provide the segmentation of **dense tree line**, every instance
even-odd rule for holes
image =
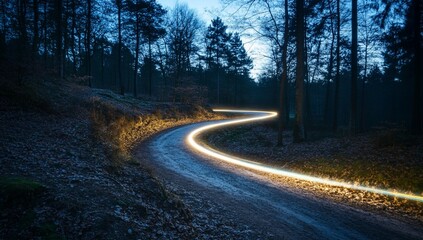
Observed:
[[[250,73],[252,62],[245,50],[239,34],[235,32],[228,32],[220,17],[213,20],[208,28],[188,5],[178,4],[168,12],[154,0],[57,0],[53,1],[41,0],[23,0],[11,1],[1,0],[1,25],[0,34],[2,59],[29,72],[28,66],[41,70],[51,70],[59,79],[75,77],[85,80],[90,87],[111,89],[122,94],[130,94],[136,97],[140,94],[164,101],[198,101],[225,104],[242,104],[242,89],[251,82]],[[23,81],[22,75],[18,81]]]
[[[335,132],[347,130],[351,133],[367,130],[387,123],[409,128],[414,133],[422,133],[422,86],[421,82],[422,22],[422,2],[418,0],[350,0],[221,0],[236,6],[236,14],[242,18],[226,23],[218,17],[205,24],[188,5],[179,4],[167,11],[154,0],[17,0],[13,1],[1,0],[0,56],[3,68],[15,70],[17,82],[25,81],[29,73],[50,72],[61,78],[76,77],[83,80],[91,87],[111,89],[122,94],[141,95],[164,101],[207,103],[226,105],[278,108],[280,112],[278,142],[283,143],[283,130],[293,128],[296,142],[306,140],[308,129],[322,129]],[[269,51],[262,56],[270,60],[264,70],[255,82],[251,77],[252,61],[244,47],[240,32],[259,38],[269,46]],[[229,30],[238,28],[239,32]]]
[[[251,30],[269,44],[270,54],[266,55],[270,60],[267,70],[259,77],[258,86],[251,96],[253,102],[262,106],[271,106],[279,108],[279,143],[283,143],[282,136],[283,129],[293,127],[296,141],[302,141],[307,137],[307,129],[326,129],[330,131],[347,131],[354,133],[389,124],[408,128],[414,133],[421,133],[422,126],[421,67],[422,36],[421,1],[415,0],[392,1],[388,0],[373,1],[363,0],[302,0],[290,1],[280,0],[276,1],[262,0],[224,0],[229,5],[238,4],[237,13],[241,13],[245,31]]]

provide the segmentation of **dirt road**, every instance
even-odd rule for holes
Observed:
[[[379,215],[333,202],[323,200],[289,187],[274,183],[268,175],[258,173],[206,157],[190,149],[185,140],[186,136],[195,129],[210,123],[198,123],[173,129],[158,135],[146,143],[147,154],[144,147],[138,154],[149,155],[147,165],[174,191],[183,198],[182,200],[191,208],[194,214],[226,219],[236,224],[235,228],[243,228],[239,235],[248,239],[264,238],[287,239],[423,239],[423,228],[417,224],[411,224],[398,219]]]

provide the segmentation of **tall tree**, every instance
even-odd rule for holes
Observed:
[[[357,92],[358,70],[358,41],[358,13],[357,0],[352,0],[352,30],[351,61],[351,98],[350,121],[350,130],[352,134],[356,133],[357,129]]]
[[[242,86],[242,81],[249,78],[249,73],[252,68],[252,61],[244,47],[243,43],[238,32],[236,32],[231,35],[229,42],[229,46],[227,50],[227,70],[231,77],[230,78],[229,91],[231,96],[231,104],[239,104],[240,100],[240,96],[242,95],[242,91],[241,84]]]
[[[18,57],[20,61],[22,61],[26,52],[28,44],[27,20],[28,1],[29,0],[18,0],[17,2],[16,0],[17,18],[18,29],[19,37],[19,41],[20,45],[19,50],[19,55]]]
[[[32,59],[34,62],[36,55],[38,54],[38,50],[39,32],[39,6],[38,1],[40,0],[33,0],[33,34],[32,53]]]
[[[358,94],[361,96],[360,103],[360,113],[358,126],[360,131],[365,131],[365,121],[366,93],[366,87],[368,82],[369,64],[372,64],[372,56],[374,59],[374,52],[375,48],[380,44],[379,37],[380,33],[377,27],[372,20],[370,15],[372,8],[373,1],[363,0],[358,4],[359,19],[358,24],[359,44],[362,48],[363,54],[363,62],[362,66],[363,70],[362,78],[360,82],[361,94]]]
[[[340,8],[340,0],[336,0],[336,73],[335,80],[334,99],[334,103],[332,129],[335,133],[337,131],[338,125],[338,107],[339,95],[340,75],[340,67],[341,63],[340,50],[340,38],[341,20],[340,15],[341,17]]]
[[[76,32],[77,16],[77,12],[76,14],[77,7],[76,0],[72,0],[71,3],[71,41],[70,45],[72,56],[72,66],[73,74],[76,74],[77,70],[77,58],[76,47],[76,43],[75,38],[76,40]]]
[[[137,86],[139,58],[140,51],[141,37],[145,37],[144,42],[148,42],[149,54],[149,85],[149,94],[151,97],[152,93],[151,87],[152,83],[151,78],[152,66],[151,62],[152,56],[151,44],[164,35],[165,31],[162,25],[163,21],[163,15],[167,12],[154,0],[130,0],[127,4],[130,15],[129,22],[133,27],[133,31],[135,36],[135,52],[134,75],[134,86],[133,93],[136,98],[137,94]]]
[[[128,9],[132,16],[129,20],[130,23],[132,23],[135,37],[135,59],[134,64],[133,93],[134,97],[137,97],[137,87],[138,71],[140,47],[141,27],[143,19],[142,18],[142,14],[145,9],[147,5],[145,1],[141,1],[135,0],[137,1],[128,1]]]
[[[187,72],[191,69],[193,56],[198,50],[198,46],[197,42],[202,25],[200,20],[196,13],[185,4],[176,4],[170,13],[167,25],[168,25],[168,33],[167,38],[169,49],[169,60],[170,70],[174,80],[173,85],[174,95],[174,100],[176,100],[176,89],[180,87],[181,80]]]
[[[87,70],[86,74],[89,78],[89,87],[93,86],[92,85],[91,70],[91,32],[92,12],[92,0],[87,0],[87,15],[86,38],[86,58]]]
[[[148,56],[149,61],[148,68],[149,73],[148,74],[148,84],[149,88],[148,91],[150,96],[152,96],[152,83],[153,65],[152,48],[152,44],[165,35],[166,31],[163,25],[164,20],[163,17],[166,12],[155,0],[149,0],[147,5],[146,12],[143,16],[142,23],[143,21],[142,29],[142,33],[148,45]]]
[[[64,76],[64,66],[63,45],[63,32],[62,19],[63,5],[63,1],[61,0],[56,0],[55,3],[55,21],[56,25],[55,27],[56,33],[55,31],[56,37],[56,69],[58,73],[58,76],[62,79]]]
[[[294,128],[294,142],[300,142],[305,140],[306,136],[304,124],[304,70],[304,33],[304,0],[296,0],[296,54],[297,58],[296,71],[296,116]]]
[[[219,17],[213,19],[211,24],[208,28],[206,37],[207,45],[206,50],[207,48],[207,60],[209,69],[215,69],[217,76],[217,104],[221,103],[220,102],[221,92],[221,78],[220,80],[221,74],[221,70],[224,65],[224,58],[227,51],[227,45],[229,38],[230,40],[230,35],[226,31],[227,27]]]
[[[334,15],[332,11],[332,5],[329,6],[331,18],[330,19],[330,27],[331,37],[329,53],[329,62],[327,68],[326,92],[325,102],[324,121],[326,123],[330,126],[329,116],[330,96],[331,82],[333,79],[333,67],[334,57],[333,50],[335,43],[336,32],[335,27],[334,21],[332,16]]]
[[[0,31],[0,60],[4,60],[3,59],[5,56],[6,44],[7,26],[6,6],[6,2],[5,1],[1,1],[1,6],[0,4],[1,12],[1,21],[2,25]]]
[[[121,95],[124,95],[125,92],[124,87],[124,83],[122,77],[122,68],[121,70],[122,54],[121,52],[122,48],[122,29],[121,18],[123,5],[122,4],[122,0],[115,0],[116,5],[117,9],[118,19],[118,47],[117,55],[118,59],[118,81]]]
[[[412,0],[413,18],[413,33],[414,63],[414,73],[413,90],[414,88],[413,97],[413,101],[412,124],[412,131],[417,134],[422,134],[422,108],[421,104],[422,100],[421,98],[422,90],[421,83],[422,79],[422,75],[421,71],[422,65],[421,56],[422,52],[421,29],[421,18],[422,0]]]
[[[288,106],[287,102],[288,100],[287,96],[288,74],[287,75],[288,70],[287,59],[289,35],[289,27],[288,23],[289,21],[288,4],[288,0],[284,0],[284,34],[282,50],[282,77],[280,81],[280,96],[279,103],[278,138],[278,145],[281,146],[283,145],[283,130],[287,124],[286,119],[287,111],[286,106]]]

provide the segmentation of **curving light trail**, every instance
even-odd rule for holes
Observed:
[[[224,161],[233,164],[247,168],[286,177],[288,177],[311,182],[339,187],[370,192],[405,199],[421,202],[423,202],[423,196],[409,194],[370,187],[332,180],[317,177],[288,171],[278,168],[276,168],[260,163],[223,153],[207,146],[202,146],[196,141],[196,137],[200,134],[208,130],[220,128],[226,126],[249,122],[260,121],[278,116],[276,112],[266,111],[239,110],[219,109],[214,109],[215,112],[221,112],[240,113],[253,114],[253,116],[240,119],[228,120],[216,123],[212,123],[194,130],[187,137],[187,141],[190,146],[200,152],[210,156]]]

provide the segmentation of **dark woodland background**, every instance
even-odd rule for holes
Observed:
[[[109,89],[119,93],[150,100],[224,106],[280,109],[280,129],[293,128],[297,141],[305,140],[307,129],[357,132],[383,127],[397,127],[409,129],[413,133],[422,133],[422,88],[421,83],[422,16],[421,0],[358,0],[349,1],[333,0],[299,0],[295,1],[239,0],[230,1],[235,5],[264,12],[260,17],[246,19],[243,26],[237,21],[226,23],[219,17],[205,24],[195,11],[183,4],[178,4],[172,9],[167,10],[154,0],[0,0],[0,55],[2,84],[15,84],[20,85],[42,78],[68,79],[95,88]],[[271,52],[266,55],[269,61],[260,75],[253,79],[250,72],[254,65],[240,37],[250,28],[247,22],[254,22],[256,36],[268,44]]]

